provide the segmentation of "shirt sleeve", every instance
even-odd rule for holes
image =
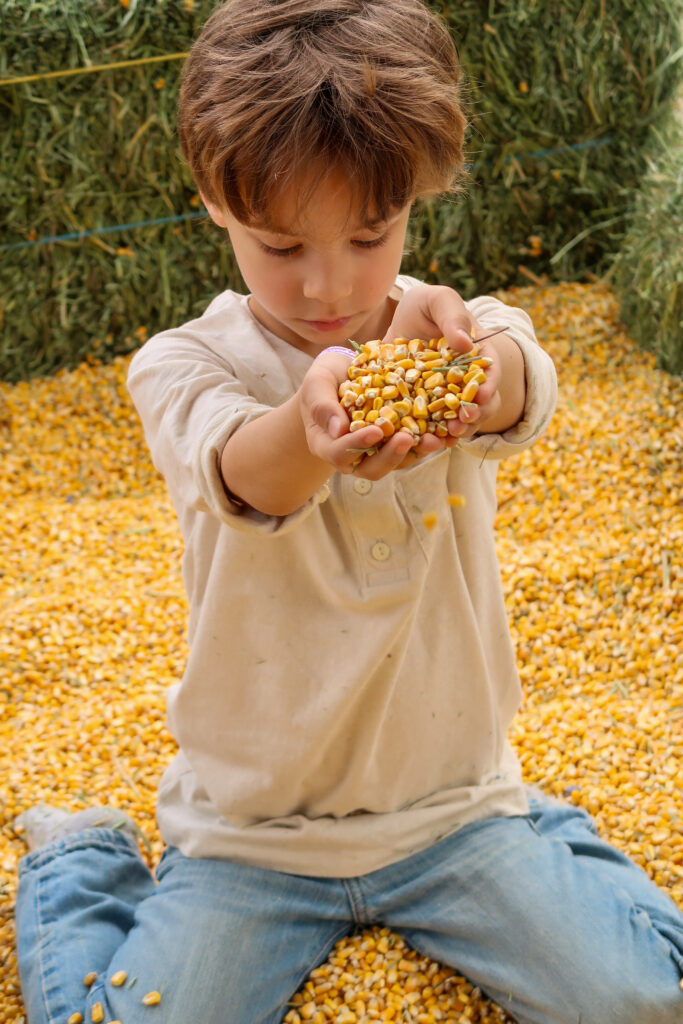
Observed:
[[[501,326],[507,326],[507,334],[515,340],[522,352],[525,366],[526,392],[525,406],[522,417],[516,425],[501,434],[481,434],[462,441],[462,449],[481,458],[501,459],[514,454],[532,445],[541,435],[549,423],[557,402],[557,378],[552,358],[538,345],[530,317],[521,309],[508,306],[494,297],[484,296],[467,302],[467,307],[484,328],[491,330]]]
[[[220,461],[224,445],[237,429],[270,411],[274,405],[258,400],[225,359],[185,327],[153,337],[133,357],[128,376],[128,388],[141,420],[153,463],[164,478],[178,514],[186,509],[207,513],[242,531],[268,533],[287,531],[330,494],[326,484],[302,506],[288,516],[267,515],[236,499],[225,488],[220,471]]]

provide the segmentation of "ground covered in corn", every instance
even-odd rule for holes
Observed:
[[[602,835],[626,852],[683,907],[683,510],[681,499],[683,381],[656,371],[619,328],[616,302],[601,284],[519,289],[506,297],[529,311],[559,370],[559,409],[546,437],[531,450],[501,466],[497,544],[526,702],[512,735],[528,781],[593,812]],[[186,606],[180,578],[181,540],[164,486],[151,465],[125,386],[127,359],[105,366],[87,365],[54,378],[0,388],[0,497],[4,514],[0,545],[1,671],[0,686],[0,1022],[18,1024],[24,1019],[12,942],[15,871],[24,847],[12,824],[16,813],[44,800],[75,810],[104,800],[128,811],[143,826],[153,863],[162,849],[154,818],[155,786],[175,747],[164,725],[164,690],[184,668]],[[377,928],[344,940],[295,997],[286,1021],[349,1024],[373,1020],[488,1024],[510,1020],[454,972],[419,957],[390,932]]]

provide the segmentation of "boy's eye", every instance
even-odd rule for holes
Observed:
[[[269,245],[263,242],[259,241],[262,250],[268,254],[279,257],[289,257],[298,254],[302,248],[302,244],[297,244],[292,246],[281,248]],[[354,239],[351,244],[356,247],[363,249],[371,249],[384,245],[387,239],[387,235],[383,235],[377,238],[369,240]]]
[[[301,249],[301,245],[296,245],[285,248],[277,248],[260,242],[261,248],[268,254],[281,257],[286,257],[294,255]]]
[[[387,236],[386,234],[371,240],[353,240],[353,245],[360,248],[375,248],[383,245],[387,240]]]

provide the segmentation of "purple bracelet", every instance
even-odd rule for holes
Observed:
[[[319,358],[327,353],[336,352],[342,353],[346,355],[351,359],[354,358],[356,353],[352,350],[341,346],[331,346],[321,351],[315,358]]]

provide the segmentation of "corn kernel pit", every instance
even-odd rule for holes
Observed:
[[[594,815],[600,834],[629,855],[683,908],[683,638],[681,473],[683,382],[655,369],[652,357],[639,352],[620,326],[616,301],[604,285],[571,285],[511,290],[500,297],[527,310],[558,369],[561,401],[547,434],[532,448],[500,464],[496,537],[505,594],[525,697],[511,734],[527,782],[584,807]],[[78,811],[94,802],[111,802],[138,820],[151,846],[142,855],[154,864],[163,849],[153,816],[157,783],[176,748],[165,726],[164,691],[184,670],[186,606],[180,574],[181,541],[165,486],[152,466],[125,385],[127,359],[106,365],[84,364],[73,372],[14,386],[0,384],[0,491],[3,507],[0,639],[5,653],[0,715],[0,1021],[17,1024],[24,1020],[14,953],[13,909],[17,862],[25,849],[12,824],[17,813],[42,800]],[[511,1019],[456,972],[426,960],[379,926],[344,938],[291,999],[286,1024],[379,1021],[509,1024]],[[446,520],[454,514],[445,506],[421,510]]]

